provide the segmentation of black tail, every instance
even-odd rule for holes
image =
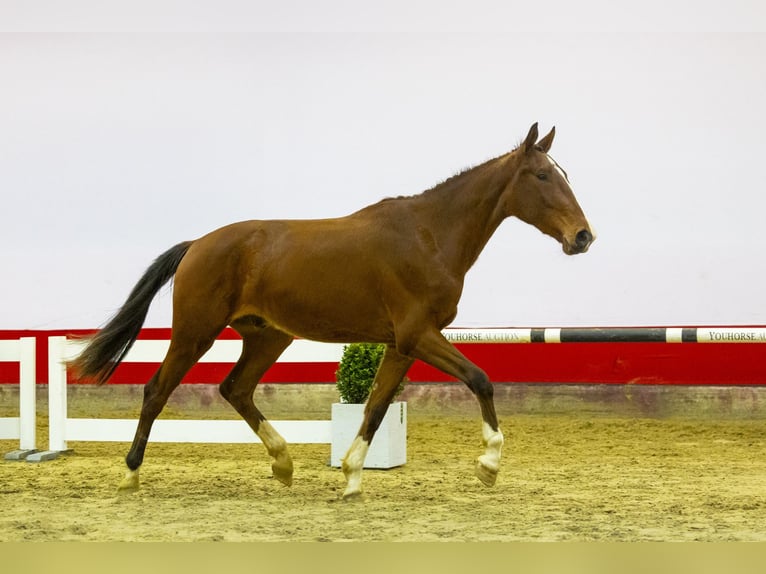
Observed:
[[[86,347],[70,364],[77,378],[94,380],[98,384],[103,384],[108,380],[134,343],[146,318],[151,303],[156,294],[173,276],[192,242],[183,242],[173,247],[158,257],[150,266],[135,286],[123,306],[116,314],[100,331],[90,338]]]

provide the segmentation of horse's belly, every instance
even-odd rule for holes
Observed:
[[[393,327],[384,307],[373,294],[365,290],[350,286],[328,290],[323,290],[315,284],[308,284],[300,288],[262,294],[261,300],[256,302],[257,314],[280,329],[299,337],[314,340],[332,342],[374,342],[393,341]]]

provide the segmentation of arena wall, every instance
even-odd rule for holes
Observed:
[[[758,342],[735,342],[681,343],[616,341],[612,342],[568,342],[557,344],[493,343],[457,342],[456,346],[469,358],[484,369],[494,383],[539,384],[624,385],[753,386],[766,385],[766,345]],[[266,374],[262,382],[276,384],[333,384],[337,360],[278,362]],[[37,340],[37,382],[47,384],[48,369],[47,338],[54,335],[86,335],[89,331],[7,331],[0,331],[0,340],[33,335]],[[222,381],[232,366],[228,363],[208,363],[197,364],[184,379],[185,384],[212,384]],[[111,380],[110,384],[139,384],[149,380],[157,366],[151,363],[127,363],[120,366]],[[451,378],[421,362],[416,362],[408,373],[409,380],[415,383],[436,383],[455,382]],[[14,364],[0,363],[0,384],[18,384],[18,369]],[[143,329],[141,339],[169,339],[171,329]],[[221,339],[234,339],[238,337],[231,329],[222,333]]]
[[[487,371],[493,382],[498,412],[504,414],[585,412],[589,414],[659,416],[720,416],[740,418],[760,417],[766,415],[766,345],[752,340],[677,344],[653,341],[638,341],[623,341],[540,344],[456,342],[458,349]],[[319,419],[325,419],[332,403],[339,399],[333,382],[338,359],[309,362],[279,362],[271,368],[257,391],[257,402],[270,417],[287,417],[296,410]],[[145,382],[154,373],[156,363],[124,363],[118,370],[107,388],[78,384],[68,385],[71,406],[85,416],[98,416],[101,411],[124,411],[125,416],[137,416]],[[477,413],[477,403],[465,386],[418,361],[408,373],[409,382],[402,397],[418,412]],[[218,393],[217,384],[232,367],[226,363],[199,363],[187,376],[183,384],[173,395],[164,414],[179,417],[197,416],[231,418],[233,412]],[[48,337],[56,335],[86,335],[92,331],[5,331],[0,331],[0,340],[33,335],[37,340],[37,412],[47,412]],[[18,405],[18,365],[0,362],[0,404]],[[169,339],[170,329],[143,329],[140,339]],[[237,334],[227,329],[221,339],[237,339]],[[740,337],[736,332],[728,337],[746,339],[746,327]]]

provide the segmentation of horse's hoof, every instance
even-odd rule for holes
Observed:
[[[118,486],[118,493],[130,493],[135,492],[139,490],[139,477],[138,470],[134,471],[128,470],[125,476],[122,480]]]
[[[287,486],[292,486],[293,480],[293,468],[292,461],[288,459],[287,463],[283,462],[273,462],[272,467],[273,475],[278,481]]]
[[[365,500],[365,496],[361,490],[354,490],[352,491],[346,491],[342,496],[342,500],[345,502],[360,502]]]
[[[495,485],[498,473],[498,469],[485,465],[479,458],[476,465],[475,473],[478,479],[485,485],[490,487]]]

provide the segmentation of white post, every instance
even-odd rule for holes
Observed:
[[[19,351],[20,369],[19,403],[20,415],[20,450],[36,450],[36,364],[35,351],[36,339],[32,337],[25,337],[20,339]]]
[[[67,451],[65,430],[67,415],[67,399],[65,353],[66,337],[57,336],[48,338],[49,406],[49,450],[54,452]]]

